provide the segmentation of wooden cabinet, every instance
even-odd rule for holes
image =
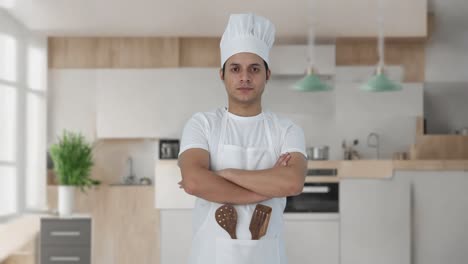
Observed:
[[[404,180],[397,180],[393,178],[388,180],[366,179],[341,179],[340,184],[340,202],[341,264],[369,264],[373,263],[388,264],[398,263],[407,264],[411,263],[411,229],[410,184]]]
[[[297,217],[292,217],[291,214],[285,214],[285,233],[286,252],[289,264],[339,264],[339,218],[337,214],[295,214]],[[326,217],[319,217],[321,215]]]
[[[120,264],[131,264],[135,263],[146,264],[158,264],[160,259],[159,255],[160,251],[159,234],[159,211],[154,209],[154,186],[110,186],[101,185],[101,186],[90,189],[83,193],[77,189],[75,192],[75,202],[74,206],[76,214],[84,214],[92,216],[92,251],[91,258],[93,264],[107,263]],[[48,196],[49,208],[57,208],[58,189],[54,186],[48,186]],[[67,262],[55,262],[58,263],[74,263],[69,261]]]

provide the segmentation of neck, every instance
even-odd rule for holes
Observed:
[[[228,110],[229,112],[236,115],[241,116],[249,117],[250,116],[255,116],[261,113],[262,109],[261,104],[244,105],[244,104],[241,105],[230,102],[229,101]]]

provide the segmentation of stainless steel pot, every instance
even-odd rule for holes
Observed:
[[[328,160],[329,156],[329,147],[327,146],[315,146],[307,148],[307,153],[309,161],[310,160]]]

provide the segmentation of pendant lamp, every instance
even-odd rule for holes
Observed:
[[[315,45],[314,23],[312,22],[310,23],[308,36],[307,57],[308,67],[306,72],[306,76],[297,82],[293,86],[294,91],[309,92],[315,92],[326,91],[331,90],[331,86],[321,80],[319,76],[317,71],[314,66],[315,56],[314,43]],[[310,4],[312,12],[310,12],[313,22],[314,18],[314,14],[315,8],[314,1],[316,0],[311,0]]]
[[[361,90],[371,92],[379,92],[398,91],[402,89],[402,85],[391,80],[385,75],[384,68],[384,45],[383,22],[383,14],[384,10],[383,3],[384,0],[379,0],[378,5],[379,3],[379,9],[378,24],[379,28],[378,45],[378,49],[379,61],[377,67],[376,73],[365,83],[360,87]]]

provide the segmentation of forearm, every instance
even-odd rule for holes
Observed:
[[[184,188],[188,193],[212,202],[235,204],[242,204],[257,203],[269,199],[268,197],[249,190],[229,181],[209,170],[199,170],[197,171],[193,171],[190,180],[186,180]]]
[[[287,167],[274,167],[270,169],[258,170],[250,170],[228,169],[223,177],[229,181],[254,192],[269,197],[284,197],[298,194],[302,189],[305,177],[305,171],[298,171],[286,166]]]

